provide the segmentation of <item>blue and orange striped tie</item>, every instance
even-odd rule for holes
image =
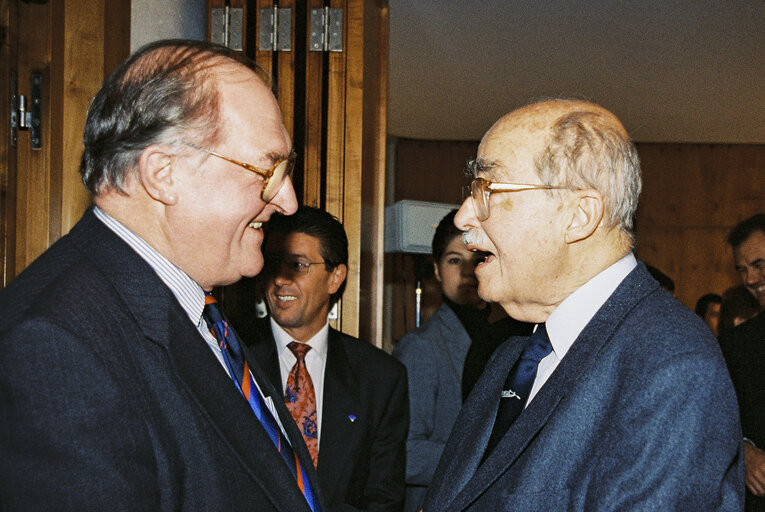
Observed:
[[[209,292],[205,292],[205,304],[203,316],[213,335],[219,343],[224,361],[233,380],[268,434],[295,478],[300,489],[303,493],[312,511],[317,512],[321,510],[318,501],[311,489],[306,473],[299,460],[266,404],[257,387],[249,370],[248,364],[242,353],[240,342],[233,331],[229,329],[228,325],[219,308],[215,299]]]

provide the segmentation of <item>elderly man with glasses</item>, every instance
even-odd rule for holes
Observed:
[[[470,194],[454,218],[469,247],[489,254],[475,270],[482,299],[499,303],[513,318],[538,324],[531,338],[511,338],[497,350],[458,417],[424,504],[425,512],[505,510],[552,511],[740,511],[743,505],[742,447],[735,394],[715,339],[701,320],[660,287],[633,255],[633,217],[642,185],[637,151],[616,116],[599,106],[579,101],[554,100],[528,105],[501,118],[481,140],[477,157],[467,169],[473,178]]]
[[[253,359],[249,358],[212,298],[211,289],[260,273],[263,226],[275,212],[292,215],[298,207],[290,176],[293,160],[292,145],[265,73],[240,53],[207,42],[155,41],[134,54],[107,79],[91,103],[86,123],[80,172],[94,204],[68,234],[52,246],[0,294],[0,510],[239,510],[316,512],[323,510],[320,486],[306,446],[280,396]]]

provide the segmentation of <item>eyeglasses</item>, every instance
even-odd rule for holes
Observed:
[[[283,181],[287,176],[291,176],[294,168],[294,164],[297,156],[293,150],[286,158],[278,159],[269,170],[262,170],[250,164],[238,161],[194,144],[186,142],[188,146],[239,166],[262,177],[264,181],[264,186],[261,192],[261,199],[265,202],[269,202],[274,198],[281,187]]]
[[[270,275],[282,275],[291,276],[297,274],[307,274],[310,270],[311,265],[325,264],[325,261],[318,261],[314,262],[302,260],[294,258],[284,258],[278,254],[267,254],[265,258],[265,266],[264,271]]]
[[[490,195],[494,192],[513,192],[529,190],[541,190],[564,189],[569,187],[560,186],[508,183],[491,182],[482,178],[474,178],[471,183],[468,191],[473,200],[473,205],[476,216],[479,221],[485,221],[490,216],[489,203]]]

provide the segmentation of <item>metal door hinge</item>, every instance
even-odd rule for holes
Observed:
[[[343,9],[325,7],[322,9],[311,9],[310,22],[310,36],[309,51],[319,51],[342,52],[343,48]]]
[[[292,27],[292,8],[268,8],[260,9],[259,36],[259,51],[291,51]]]
[[[30,134],[30,141],[31,149],[36,150],[41,150],[42,86],[42,74],[37,73],[31,74],[31,94],[29,98],[27,96],[18,94],[17,74],[14,70],[11,74],[10,94],[11,92],[10,119],[10,146],[15,147],[17,143],[18,130],[29,130]]]
[[[227,6],[222,8],[213,8],[211,11],[211,41],[235,50],[243,50],[244,8],[232,8]]]

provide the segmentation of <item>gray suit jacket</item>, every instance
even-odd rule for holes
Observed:
[[[462,406],[462,374],[466,355],[470,347],[471,339],[459,319],[449,306],[444,304],[421,326],[403,336],[392,353],[407,367],[410,403],[410,423],[407,444],[407,461],[406,474],[407,492],[404,510],[416,512],[421,508],[427,488],[431,481],[453,425]]]
[[[504,380],[522,350],[521,338],[510,338],[495,353],[460,414],[426,498],[426,512],[475,511],[694,511],[735,511],[743,509],[743,456],[736,398],[716,341],[704,323],[667,293],[651,278],[641,263],[624,280],[580,334],[559,366],[482,465],[482,457],[495,419]]]
[[[111,510],[152,511],[207,510],[310,511],[302,494],[270,438],[174,296],[148,264],[89,210],[72,230],[36,260],[0,294],[0,510]],[[250,357],[252,373],[267,396],[272,396],[287,433],[305,468],[314,491],[320,495],[319,483],[302,439],[280,397]]]

